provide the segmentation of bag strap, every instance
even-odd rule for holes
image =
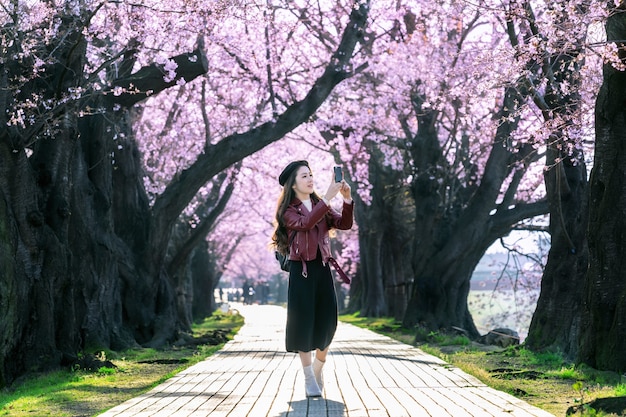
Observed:
[[[350,279],[341,268],[338,264],[334,258],[330,257],[328,261],[335,269],[338,273],[344,283],[348,284],[352,283]]]

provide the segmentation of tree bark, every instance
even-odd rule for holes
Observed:
[[[212,293],[218,283],[220,275],[217,270],[213,271],[212,268],[216,268],[214,256],[202,255],[201,250],[208,251],[207,236],[224,210],[234,190],[234,175],[221,172],[213,181],[211,191],[205,200],[194,213],[199,219],[194,228],[190,227],[189,219],[181,216],[171,240],[168,254],[166,267],[176,293],[178,320],[184,332],[191,332],[192,321],[200,320],[209,315],[215,310],[215,301]],[[194,301],[196,294],[200,298],[200,302],[207,307],[202,307]],[[225,242],[223,246],[232,248],[233,242]]]
[[[616,69],[610,64],[605,64],[603,82],[596,103],[596,141],[593,167],[590,180],[589,226],[588,231],[589,253],[589,268],[586,279],[578,360],[598,369],[620,372],[626,371],[626,283],[623,272],[626,265],[626,224],[624,212],[626,205],[626,151],[623,144],[626,140],[626,115],[624,104],[626,93],[626,75],[623,70]],[[616,43],[619,49],[618,54],[622,64],[626,64],[626,15],[622,8],[612,12],[606,23],[607,41]]]
[[[24,82],[18,90],[11,89],[10,80],[24,69],[21,61],[11,60],[2,66],[2,114],[0,121],[8,128],[0,130],[0,189],[3,211],[1,240],[12,258],[11,265],[0,273],[3,290],[0,299],[0,305],[4,306],[5,335],[0,342],[0,386],[4,386],[27,369],[45,369],[61,362],[67,352],[71,352],[81,340],[81,330],[84,323],[80,298],[83,288],[81,284],[74,286],[72,268],[75,257],[69,244],[74,232],[71,222],[72,205],[74,198],[74,164],[80,151],[77,138],[76,115],[70,105],[58,105],[46,114],[50,117],[21,130],[7,123],[6,114],[19,101],[39,94],[52,101],[61,90],[73,87],[82,76],[83,58],[86,46],[79,32],[73,30],[71,18],[60,20],[65,35],[51,54],[56,60],[41,77]],[[36,141],[34,132],[45,125],[55,136],[54,141],[49,137]],[[27,145],[34,155],[29,159],[24,149]],[[11,47],[11,54],[18,45],[16,41]],[[8,91],[16,93],[12,97]]]
[[[410,258],[410,247],[411,239],[410,230],[406,225],[411,222],[410,213],[406,208],[407,200],[401,178],[405,174],[384,165],[382,153],[373,144],[369,147],[370,153],[368,173],[369,177],[371,201],[366,205],[357,193],[354,197],[356,209],[355,214],[359,230],[358,234],[360,258],[359,272],[356,276],[350,288],[350,300],[349,311],[359,311],[361,315],[369,317],[391,316],[400,321],[404,314],[409,295],[408,289],[411,277],[410,263],[405,261]]]
[[[214,292],[218,284],[220,275],[214,261],[209,254],[209,245],[205,242],[201,242],[196,248],[191,256],[189,270],[191,277],[193,295],[191,306],[191,316],[193,321],[198,322],[209,316],[215,311],[216,307]]]
[[[552,149],[549,153],[557,154],[564,159],[560,162],[556,162],[545,174],[546,189],[550,205],[550,223],[551,247],[542,279],[540,296],[530,324],[528,336],[525,342],[529,349],[538,351],[545,350],[559,351],[571,359],[576,358],[581,321],[581,312],[585,275],[587,270],[588,254],[586,234],[587,228],[588,205],[586,169],[584,162],[578,155],[571,157],[558,150]]]
[[[561,120],[559,128],[551,134],[546,142],[546,169],[544,175],[547,197],[550,207],[550,223],[551,247],[542,279],[540,296],[530,324],[526,345],[533,350],[557,350],[572,359],[576,357],[581,320],[581,306],[583,299],[583,290],[588,261],[588,252],[586,235],[588,215],[588,192],[587,171],[581,146],[576,145],[577,138],[568,137],[568,128],[577,115],[580,103],[579,87],[581,83],[580,68],[581,45],[585,43],[586,31],[582,26],[578,31],[569,34],[567,39],[553,39],[564,45],[574,45],[567,49],[559,50],[543,58],[541,69],[546,80],[546,87],[543,96],[534,98],[547,121]],[[534,15],[528,3],[527,10],[530,22],[534,22]],[[585,6],[581,5],[577,10],[581,14]],[[568,15],[561,16],[563,26]]]
[[[516,110],[526,99],[521,79],[519,87],[512,86],[505,89],[505,96],[498,119],[502,121],[498,126],[484,171],[479,182],[457,183],[455,175],[445,174],[451,172],[441,151],[435,126],[437,114],[431,110],[425,110],[420,106],[426,99],[416,94],[413,98],[419,118],[418,132],[412,140],[410,149],[416,170],[412,187],[413,199],[415,203],[415,235],[413,258],[414,286],[403,321],[404,326],[411,328],[418,326],[435,331],[457,327],[465,329],[469,336],[474,338],[479,336],[467,304],[472,273],[485,252],[497,238],[507,235],[518,221],[545,213],[547,209],[545,202],[526,204],[514,202],[513,197],[522,171],[513,172],[514,163],[529,157],[530,148],[526,147],[514,149],[507,143],[511,133],[516,127],[519,119],[515,114]],[[503,183],[511,174],[513,178],[503,200],[498,202]],[[448,196],[449,190],[456,190],[453,196]],[[469,177],[473,168],[467,167]]]

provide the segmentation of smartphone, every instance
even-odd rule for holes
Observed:
[[[338,166],[335,167],[334,168],[334,178],[335,182],[340,182],[344,179],[343,178],[342,168]]]

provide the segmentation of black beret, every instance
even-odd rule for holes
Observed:
[[[289,177],[298,167],[303,166],[309,167],[308,161],[304,160],[294,161],[289,163],[283,170],[279,176],[278,179],[280,185],[283,187]]]

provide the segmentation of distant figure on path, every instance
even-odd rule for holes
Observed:
[[[333,279],[328,262],[331,257],[329,233],[330,228],[345,230],[352,228],[354,204],[351,195],[351,188],[343,178],[334,178],[323,197],[319,197],[314,190],[313,175],[306,160],[290,162],[279,175],[279,184],[284,187],[279,197],[275,220],[276,228],[272,237],[272,245],[280,252],[288,255],[290,262],[286,332],[286,351],[299,353],[305,378],[306,395],[310,397],[318,397],[322,395],[323,384],[322,369],[325,363],[329,347],[337,327],[337,300]],[[343,198],[343,206],[341,214],[330,207],[330,202],[339,192]],[[315,359],[311,360],[313,350]]]

